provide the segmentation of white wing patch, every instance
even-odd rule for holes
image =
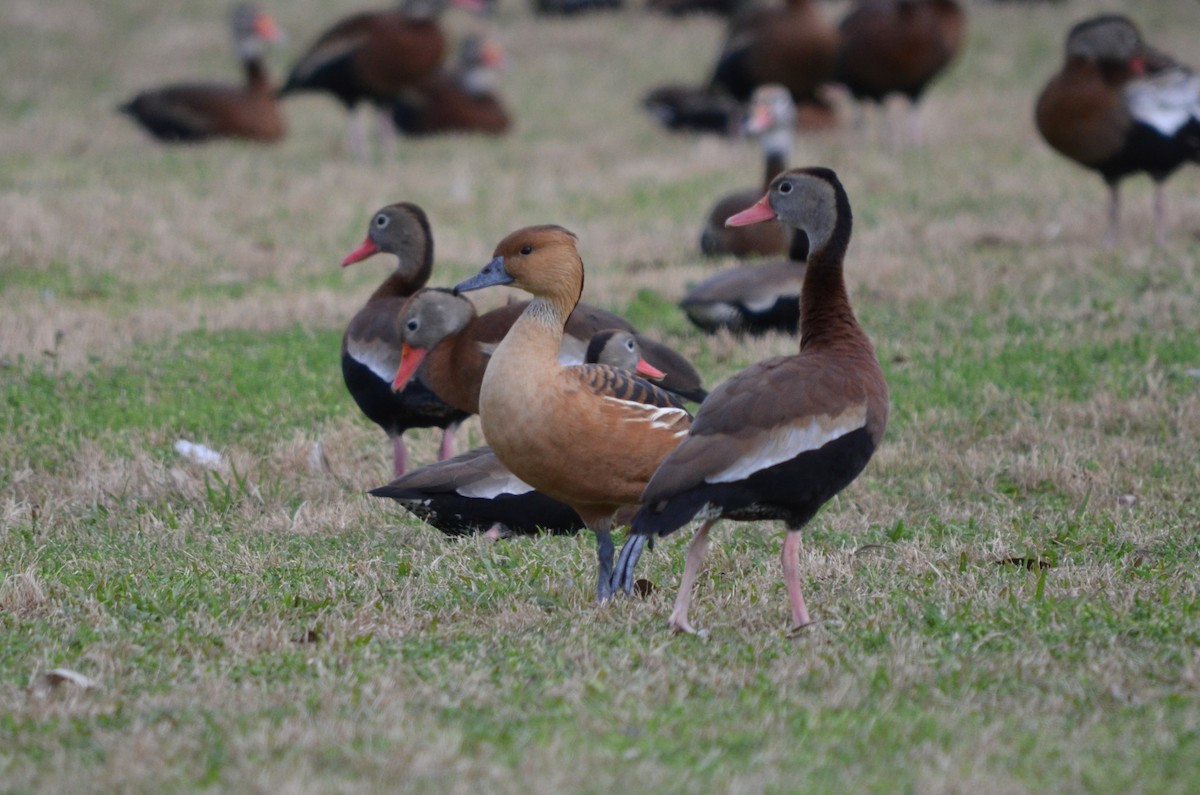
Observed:
[[[458,489],[459,494],[467,498],[492,499],[506,495],[520,495],[533,491],[533,487],[508,472],[507,476],[497,475],[484,479]]]
[[[705,481],[711,483],[733,482],[745,479],[757,472],[792,459],[804,452],[818,449],[830,442],[865,426],[867,418],[867,405],[865,401],[848,408],[837,416],[824,415],[803,417],[788,425],[777,426],[762,432],[746,446],[751,448],[749,452],[730,463],[727,467],[705,477]]]
[[[674,407],[658,407],[634,401],[626,400],[610,396],[604,396],[604,400],[620,405],[627,414],[623,418],[623,422],[638,422],[647,423],[653,428],[668,430],[676,427],[681,421],[690,416],[687,411]],[[687,425],[682,428],[673,434],[678,437],[686,435],[688,431]]]
[[[1200,76],[1181,68],[1176,68],[1130,83],[1124,91],[1131,115],[1136,119],[1152,127],[1165,136],[1172,136],[1192,118],[1200,118]]]
[[[399,366],[399,354],[395,351],[390,351],[377,343],[370,345],[356,344],[354,340],[348,340],[347,351],[353,359],[366,367],[379,378],[389,384],[394,380]]]
[[[558,357],[559,364],[563,366],[567,366],[583,364],[585,360],[587,343],[564,334],[559,350]]]

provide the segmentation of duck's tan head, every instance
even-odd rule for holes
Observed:
[[[433,251],[433,240],[428,218],[421,208],[412,203],[403,202],[383,207],[372,216],[366,236],[361,244],[342,260],[343,267],[353,264],[381,252],[393,254],[399,258],[397,269],[406,274],[415,274],[432,263]]]
[[[523,228],[508,235],[496,247],[492,261],[478,274],[460,283],[454,288],[455,292],[464,292],[495,285],[513,285],[536,296],[569,303],[571,309],[578,300],[583,288],[583,264],[576,247],[576,236],[565,228],[555,225],[543,225]]]
[[[399,311],[396,318],[396,327],[402,344],[400,365],[392,385],[394,391],[400,391],[405,387],[428,353],[443,340],[452,335],[461,332],[476,315],[474,305],[467,299],[442,289],[424,289],[414,294]]]

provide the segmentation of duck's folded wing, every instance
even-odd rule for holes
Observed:
[[[690,420],[691,416],[683,407],[678,398],[673,394],[640,378],[626,370],[601,364],[583,364],[571,368],[585,388],[602,397],[648,409],[659,409],[667,412],[662,416],[673,416],[673,411],[685,416]],[[637,412],[642,412],[644,408],[637,408]]]
[[[683,443],[663,462],[648,485],[642,501],[647,505],[671,497],[703,483],[723,483],[743,480],[757,472],[785,462],[868,425],[868,398],[865,388],[837,366],[788,357],[760,362],[719,386],[704,403]]]
[[[531,492],[533,488],[510,472],[488,447],[481,447],[452,458],[419,468],[396,479],[386,486],[372,490],[371,495],[399,499],[414,498],[433,493],[455,493],[466,498],[492,499],[505,495],[519,495]]]

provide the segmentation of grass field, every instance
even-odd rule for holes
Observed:
[[[1150,182],[1128,181],[1122,242],[1105,250],[1102,182],[1053,154],[1032,130],[1032,98],[1059,63],[1062,34],[1072,22],[1121,2],[972,3],[969,49],[927,98],[924,148],[893,151],[852,128],[799,139],[795,162],[833,166],[846,184],[857,219],[845,270],[858,316],[876,344],[893,394],[889,434],[867,471],[810,525],[800,565],[816,627],[790,638],[776,525],[719,526],[691,615],[709,637],[671,637],[666,626],[688,535],[671,536],[644,557],[640,573],[658,586],[648,597],[594,605],[592,539],[452,540],[363,494],[390,479],[390,445],[345,394],[337,362],[340,331],[391,263],[338,267],[379,205],[409,199],[428,210],[437,240],[436,285],[449,285],[482,267],[501,236],[526,223],[562,223],[580,235],[589,301],[616,310],[691,356],[711,387],[754,360],[795,349],[792,338],[701,337],[674,305],[687,286],[719,267],[695,256],[700,219],[715,196],[758,180],[759,156],[753,143],[667,136],[639,111],[637,98],[657,82],[700,80],[722,36],[716,19],[665,20],[635,10],[583,19],[535,20],[518,0],[504,0],[495,24],[513,62],[503,84],[518,124],[509,138],[400,141],[393,159],[362,165],[341,154],[342,115],[329,99],[305,96],[288,105],[290,137],[276,148],[225,144],[183,149],[154,146],[111,108],[137,89],[170,79],[233,77],[223,5],[175,0],[0,4],[0,699],[0,791],[29,792],[853,793],[1194,792],[1200,773],[1200,271],[1200,170],[1186,169],[1169,182],[1169,245],[1152,246]],[[1131,3],[1150,42],[1197,66],[1200,6],[1167,0]],[[361,4],[300,0],[272,7],[292,41],[271,57],[277,75],[328,20]],[[179,438],[220,450],[229,464],[211,472],[174,453]],[[45,674],[61,666],[88,676],[96,686],[48,685]],[[409,434],[416,462],[434,459],[437,433]],[[479,23],[451,14],[458,33]]]

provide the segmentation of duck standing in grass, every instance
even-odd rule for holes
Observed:
[[[730,255],[741,258],[782,254],[789,250],[790,238],[789,231],[781,223],[773,222],[748,228],[726,228],[725,218],[752,205],[770,185],[772,179],[786,168],[791,155],[796,119],[796,107],[788,91],[780,85],[768,84],[756,89],[749,105],[749,114],[743,126],[746,133],[759,137],[763,157],[764,177],[758,185],[728,193],[717,200],[706,216],[699,240],[701,252],[710,257]]]
[[[1040,93],[1035,108],[1035,125],[1047,143],[1062,155],[1100,174],[1109,189],[1107,244],[1115,244],[1118,235],[1120,181],[1131,174],[1146,172],[1154,180],[1154,232],[1157,243],[1164,243],[1166,231],[1164,185],[1167,178],[1188,161],[1200,162],[1200,75],[1146,45],[1134,23],[1124,16],[1104,15],[1077,23],[1066,36],[1066,62]]]
[[[613,514],[622,506],[636,504],[652,474],[686,434],[692,415],[677,406],[671,395],[625,371],[600,364],[562,366],[558,357],[566,321],[583,293],[584,269],[574,234],[559,226],[548,225],[523,228],[503,238],[483,271],[454,288],[460,292],[508,283],[533,294],[533,299],[493,353],[480,388],[479,411],[484,437],[501,462],[522,481],[573,508],[596,535],[599,574],[596,594],[601,602],[612,596],[612,532]]]
[[[443,430],[439,460],[452,456],[454,430],[470,415],[448,404],[428,387],[423,379],[416,379],[402,391],[393,390],[392,383],[401,358],[402,346],[394,319],[410,296],[421,288],[430,276],[434,259],[432,233],[426,213],[414,203],[403,202],[382,207],[372,218],[364,241],[341,261],[343,268],[382,252],[398,257],[395,269],[372,294],[351,320],[343,336],[341,354],[343,376],[347,389],[364,415],[381,427],[392,441],[395,476],[401,475],[407,470],[408,457],[403,435],[410,428],[437,427]]]
[[[766,360],[749,367],[716,388],[700,408],[686,438],[664,461],[648,484],[617,566],[614,586],[632,590],[632,572],[645,537],[667,535],[693,519],[701,520],[688,550],[683,578],[669,623],[676,632],[695,632],[688,619],[691,590],[705,555],[709,530],[721,517],[741,521],[783,520],[788,528],[781,559],[795,628],[812,623],[801,592],[799,570],[800,531],[825,503],[853,481],[864,468],[882,439],[888,412],[888,389],[872,345],[849,305],[843,274],[843,260],[851,235],[851,207],[836,173],[824,167],[788,170],[774,179],[768,192],[757,204],[727,220],[732,226],[780,219],[808,237],[810,251],[801,298],[799,354]]]
[[[323,32],[296,61],[279,92],[281,97],[308,91],[327,93],[339,101],[350,115],[346,136],[347,148],[361,160],[367,156],[367,134],[355,115],[358,104],[365,100],[380,110],[382,142],[389,144],[395,135],[387,107],[405,91],[438,71],[443,61],[447,47],[447,38],[439,20],[449,3],[475,9],[479,5],[471,0],[404,0],[394,9],[356,13],[339,20]]]

